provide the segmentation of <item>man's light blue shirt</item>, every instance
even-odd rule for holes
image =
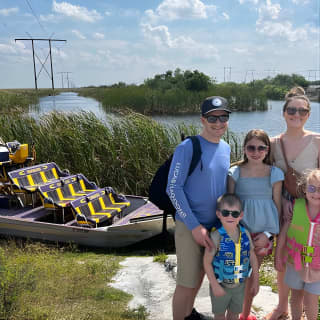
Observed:
[[[182,221],[191,230],[201,224],[209,230],[213,227],[217,219],[216,214],[216,204],[217,198],[226,192],[228,170],[230,165],[230,146],[222,140],[218,143],[210,142],[198,134],[202,152],[201,159],[192,174],[188,178],[188,174],[193,152],[193,148],[191,140],[187,139],[176,147],[168,176],[167,192],[176,210],[176,219]]]

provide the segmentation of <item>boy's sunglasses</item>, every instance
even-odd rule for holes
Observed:
[[[286,111],[289,115],[295,115],[297,111],[298,112],[300,116],[305,116],[309,113],[309,109],[304,108],[288,107],[287,106]]]
[[[315,193],[317,191],[319,194],[320,192],[320,187],[317,187],[313,185],[307,185],[307,192],[311,193]]]
[[[219,120],[222,124],[223,123],[227,122],[229,119],[229,115],[227,114],[223,115],[219,115],[219,116],[212,115],[205,117],[208,122],[211,123],[216,123],[219,118]]]
[[[257,146],[251,145],[247,145],[246,148],[247,151],[250,152],[255,152],[257,150],[258,152],[262,152],[267,150],[268,148],[268,146],[262,145],[255,147]]]
[[[226,209],[220,211],[223,217],[227,217],[231,214],[233,218],[238,218],[240,216],[241,212],[239,211],[233,211],[225,210]]]

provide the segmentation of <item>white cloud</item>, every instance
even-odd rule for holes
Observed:
[[[287,20],[278,20],[281,12],[281,8],[280,4],[276,3],[272,4],[271,0],[266,0],[266,3],[260,6],[258,10],[259,15],[258,19],[256,23],[256,30],[260,33],[266,35],[270,37],[280,37],[285,38],[291,42],[301,40],[306,38],[308,31],[304,28],[295,28],[291,22]]]
[[[230,20],[230,16],[225,12],[223,12],[222,15],[223,16],[225,20]]]
[[[104,37],[104,34],[96,32],[96,33],[93,34],[93,37],[96,39],[104,39],[105,35]]]
[[[293,3],[298,5],[301,4],[303,5],[311,3],[310,2],[310,0],[292,0]]]
[[[16,13],[20,10],[19,9],[15,7],[13,8],[8,8],[0,9],[0,15],[4,16],[8,16],[12,14]]]
[[[26,49],[24,42],[20,41],[15,42],[15,41],[12,40],[10,43],[6,44],[1,44],[0,42],[0,52],[4,54],[18,54],[22,55],[27,53],[28,53],[28,55],[30,50]]]
[[[111,16],[111,12],[107,11],[105,11],[105,15],[107,16]]]
[[[72,29],[72,33],[80,39],[84,39],[83,40],[87,38],[79,31],[74,29],[73,31]]]
[[[86,7],[76,6],[78,5],[73,5],[67,2],[63,2],[59,3],[54,0],[53,3],[53,11],[64,15],[70,17],[84,21],[89,22],[94,22],[101,19],[103,17],[95,10],[93,10],[89,11]]]
[[[57,22],[59,19],[57,15],[52,14],[44,15],[40,14],[40,16],[39,16],[41,21],[48,22]]]
[[[248,48],[235,48],[237,47],[233,48],[233,51],[238,54],[244,54],[248,55],[249,53],[249,52]]]
[[[194,56],[194,57],[199,56],[204,59],[209,59],[213,58],[217,59],[219,58],[218,51],[213,45],[197,42],[190,37],[180,36],[176,38],[172,37],[167,26],[163,25],[156,26],[154,27],[149,24],[141,24],[143,34],[146,38],[150,40],[156,45],[158,49],[170,49],[183,50],[186,55],[188,54]]]
[[[65,60],[67,60],[69,58],[67,54],[62,50],[59,48],[54,48],[53,46],[52,50],[54,54]]]
[[[208,15],[215,13],[217,7],[213,5],[206,5],[200,0],[165,0],[157,7],[158,8],[154,11],[150,9],[145,11],[146,16],[148,17],[151,22],[155,23],[159,20],[166,20],[191,19],[204,19],[208,18]]]
[[[267,35],[271,37],[276,36],[280,37],[284,37],[290,41],[293,42],[298,40],[302,40],[307,38],[307,33],[306,29],[302,28],[298,28],[294,29],[291,22],[288,21],[280,22],[265,21],[262,25],[259,26],[258,31],[259,32],[263,34]]]
[[[252,2],[254,4],[258,4],[259,0],[239,0],[240,5],[241,4],[244,4],[246,2]]]
[[[281,9],[281,8],[280,4],[273,4],[272,5],[271,0],[266,0],[266,4],[261,5],[259,9],[258,10],[259,15],[258,22],[262,22],[265,20],[269,20],[269,19],[273,20],[278,19]]]

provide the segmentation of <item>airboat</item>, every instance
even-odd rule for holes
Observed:
[[[1,235],[76,244],[93,247],[121,247],[130,245],[157,235],[163,232],[163,212],[145,197],[129,195],[122,195],[115,192],[113,188],[109,186],[101,188],[89,180],[81,173],[72,174],[67,170],[61,170],[55,162],[35,164],[35,153],[34,146],[31,146],[29,156],[29,146],[16,141],[6,143],[0,146],[0,231]],[[174,229],[174,223],[171,217],[167,217],[166,227],[169,231]]]

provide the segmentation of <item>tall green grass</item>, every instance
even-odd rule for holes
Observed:
[[[41,89],[37,91],[30,89],[9,89],[7,90],[0,90],[0,111],[3,115],[3,113],[15,113],[28,112],[31,105],[38,103],[38,99],[42,96],[46,96],[52,94],[52,90],[48,89]]]
[[[200,109],[200,104],[207,96],[219,95],[227,98],[230,102],[230,106],[236,110],[242,111],[263,110],[267,110],[267,98],[263,93],[256,88],[246,84],[226,83],[212,85],[207,91],[191,91],[184,88],[176,87],[169,88],[165,90],[161,89],[152,89],[145,85],[136,86],[132,85],[121,87],[117,87],[81,88],[76,90],[80,95],[94,98],[101,102],[106,111],[116,111],[124,108],[128,108],[136,112],[149,115],[152,114],[174,114],[199,113]]]
[[[133,310],[126,309],[131,296],[108,285],[119,268],[119,262],[122,258],[112,254],[79,251],[73,247],[60,247],[50,246],[38,243],[17,244],[17,242],[0,240],[0,319],[11,320],[60,320],[64,319],[73,320],[86,320],[91,319],[100,320],[119,320],[132,319],[141,320],[146,319],[147,314],[143,307]]]
[[[100,186],[112,186],[122,193],[130,194],[147,195],[148,187],[156,170],[168,157],[181,140],[179,133],[183,132],[186,136],[200,133],[200,127],[181,125],[174,127],[170,127],[160,124],[148,117],[137,113],[129,112],[122,113],[121,116],[109,118],[107,125],[91,113],[68,114],[54,112],[44,116],[38,121],[26,115],[3,115],[0,119],[0,136],[6,141],[11,141],[16,139],[22,143],[35,143],[38,163],[55,161],[62,169],[67,168],[72,173],[83,173],[86,177],[95,182]],[[236,160],[239,156],[240,143],[238,137],[229,131],[225,137],[232,147],[232,160]]]

